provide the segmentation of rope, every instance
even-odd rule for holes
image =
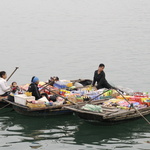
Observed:
[[[145,115],[141,115],[143,114],[133,106],[133,107],[135,110],[136,111],[137,111],[144,120],[150,125],[150,121],[143,116]],[[121,94],[116,88],[115,90],[128,102],[131,106],[131,103],[122,95],[124,94]]]

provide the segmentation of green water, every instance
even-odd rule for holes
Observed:
[[[57,149],[64,150],[68,149],[77,150],[110,150],[114,149],[121,150],[119,149],[130,150],[136,149],[143,150],[150,150],[150,126],[142,119],[111,125],[90,124],[80,119],[74,115],[63,116],[47,117],[43,117],[37,118],[25,116],[20,115],[10,109],[6,109],[1,111],[0,118],[0,150],[7,150],[11,149],[20,150],[20,149],[24,150],[28,150],[35,149],[42,150]],[[150,116],[146,117],[150,120]]]

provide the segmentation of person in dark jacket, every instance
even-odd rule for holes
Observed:
[[[29,86],[28,91],[31,92],[32,92],[32,96],[35,96],[36,101],[37,100],[41,98],[42,97],[39,91],[38,85],[39,83],[39,79],[37,77],[33,76],[31,80],[31,84]]]
[[[107,80],[105,78],[105,72],[103,71],[105,67],[105,65],[104,64],[100,64],[98,68],[99,69],[95,71],[92,85],[95,86],[96,81],[97,83],[96,89],[97,88],[98,89],[105,88],[109,89],[113,87],[107,82]]]

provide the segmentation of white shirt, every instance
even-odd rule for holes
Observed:
[[[3,95],[5,92],[10,91],[10,86],[7,86],[7,81],[5,79],[1,78],[0,79],[0,95]]]

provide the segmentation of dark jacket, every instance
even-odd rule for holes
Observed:
[[[96,85],[97,89],[105,88],[109,88],[108,89],[112,88],[112,87],[107,81],[105,78],[105,74],[103,70],[100,74],[98,74],[98,70],[96,70],[94,74],[93,82],[92,85],[94,86],[97,81],[97,87]]]
[[[29,86],[28,91],[31,92],[32,92],[32,96],[35,96],[35,98],[37,101],[40,97],[41,99],[41,96],[39,90],[38,85],[34,83],[31,83]]]

